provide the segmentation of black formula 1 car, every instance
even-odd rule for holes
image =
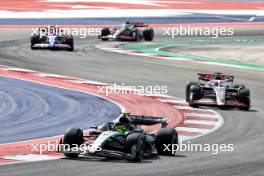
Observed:
[[[31,49],[39,49],[43,48],[52,49],[64,49],[69,51],[73,51],[74,49],[74,40],[72,35],[68,35],[64,34],[62,29],[61,29],[56,26],[49,26],[45,28],[39,28],[38,31],[33,33],[30,38],[31,45]]]
[[[234,76],[226,75],[217,72],[213,74],[207,73],[198,73],[198,78],[201,82],[189,82],[186,86],[186,101],[189,102],[189,106],[196,107],[200,105],[216,105],[220,107],[225,106],[236,107],[245,110],[250,110],[250,90],[245,87],[244,85],[240,84],[233,84]]]
[[[178,134],[174,128],[166,128],[167,124],[166,119],[159,117],[144,116],[132,115],[128,115],[124,114],[119,120],[118,122],[111,122],[107,123],[100,128],[94,127],[89,133],[89,135],[84,136],[82,130],[78,128],[72,128],[68,130],[60,141],[60,146],[58,150],[59,152],[63,152],[66,157],[73,158],[77,157],[81,154],[85,156],[90,156],[112,158],[125,159],[131,161],[140,161],[144,158],[149,158],[160,155],[173,155],[173,147],[176,146],[172,144],[178,144]],[[149,133],[145,131],[138,126],[143,125],[156,125],[160,123],[162,127],[156,134],[152,133]],[[170,150],[166,150],[165,145],[170,145]],[[84,146],[82,145],[87,146],[82,149],[80,148]]]
[[[148,41],[152,41],[154,38],[154,30],[151,28],[147,28],[148,26],[148,24],[140,22],[127,22],[119,26],[117,26],[111,29],[107,28],[103,28],[101,31],[101,35],[98,37],[100,38],[104,41],[106,41],[110,39],[112,40],[123,41],[139,41],[143,40]]]

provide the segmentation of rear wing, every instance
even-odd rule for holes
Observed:
[[[138,125],[150,125],[161,124],[163,128],[164,127],[167,126],[167,119],[162,117],[149,116],[139,115],[129,115],[129,117],[131,120],[133,124]]]
[[[234,76],[229,75],[225,75],[221,73],[217,73],[219,72],[215,73],[198,73],[197,76],[198,74],[198,79],[201,80],[205,81],[218,80],[227,80],[231,82],[235,81],[234,80]]]

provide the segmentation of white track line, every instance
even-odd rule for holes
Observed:
[[[199,120],[185,120],[184,123],[200,124],[209,125],[213,125],[217,122],[215,121],[213,121]]]
[[[194,113],[184,113],[185,116],[198,117],[203,117],[217,119],[217,117],[213,114],[208,114]]]
[[[67,79],[71,78],[71,77],[54,74],[42,73],[37,73],[35,74],[34,75],[42,77],[46,77],[59,78],[63,78]]]
[[[28,72],[32,73],[36,72],[31,70],[19,68],[6,67],[8,68],[0,68],[2,69],[10,71],[14,71],[23,72]]]
[[[110,84],[95,81],[81,80],[69,80],[69,82],[80,84],[86,84],[101,85],[108,85]]]
[[[177,99],[157,99],[160,101],[166,103],[177,103],[175,104],[179,103],[182,104],[186,104],[187,105],[186,101],[185,100]]]
[[[184,110],[194,110],[196,109],[189,106],[173,106],[177,109]],[[200,110],[200,109],[199,108],[199,110]]]
[[[54,160],[61,158],[63,157],[55,156],[44,155],[36,154],[28,154],[24,155],[20,155],[6,156],[2,158],[7,159],[13,160],[26,162],[39,161]]]
[[[180,131],[191,132],[192,132],[207,133],[211,131],[211,129],[205,129],[199,128],[195,128],[181,127],[176,127],[176,130]]]

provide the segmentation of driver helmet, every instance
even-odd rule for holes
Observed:
[[[129,117],[129,113],[128,112],[124,112],[123,114],[122,112],[122,116],[119,118],[119,122],[122,123],[129,124],[131,121]]]
[[[48,32],[49,35],[54,35],[58,32],[56,31],[57,29],[55,25],[54,25],[49,25],[48,28],[49,31]]]
[[[216,80],[222,80],[221,76],[219,74],[216,78]]]
[[[216,74],[216,78],[214,79],[218,80],[222,80],[222,73],[218,72],[214,73]]]
[[[217,80],[214,84],[214,86],[217,86],[215,87],[219,86],[219,84]]]
[[[127,30],[130,26],[130,22],[128,21],[126,21],[124,25],[124,26]]]

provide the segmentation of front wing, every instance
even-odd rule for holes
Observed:
[[[115,37],[112,35],[108,35],[106,36],[100,36],[99,38],[103,39],[116,40],[131,41],[135,40],[135,38],[133,36],[121,35],[117,37]]]
[[[39,44],[35,44],[31,47],[34,48],[38,49],[39,47],[39,49],[44,48],[52,48],[65,49],[69,49],[72,47],[70,45],[66,44],[57,44],[51,45],[47,43],[37,43]]]
[[[203,105],[216,106],[224,106],[239,107],[246,107],[247,105],[243,103],[242,103],[239,101],[234,99],[232,100],[226,100],[224,105],[218,105],[215,99],[205,98],[201,98],[203,99],[195,100],[192,102],[195,104]]]

